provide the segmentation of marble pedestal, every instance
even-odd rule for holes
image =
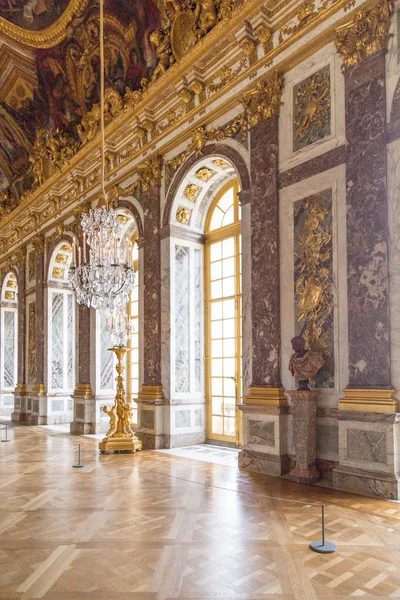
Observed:
[[[142,444],[143,449],[163,449],[168,447],[165,425],[170,408],[166,403],[161,386],[141,386],[137,401],[138,411],[138,428],[135,433]]]
[[[339,466],[333,470],[333,484],[335,488],[369,496],[394,500],[400,500],[400,413],[383,413],[348,411],[343,410],[338,412],[339,434]]]
[[[281,476],[289,472],[290,466],[290,459],[288,455],[287,439],[288,406],[268,406],[243,404],[238,406],[242,414],[243,440],[243,450],[239,453],[238,466],[242,469],[277,476]]]
[[[316,404],[317,397],[319,392],[315,390],[293,390],[287,392],[292,400],[293,425],[295,449],[296,450],[295,467],[291,470],[288,476],[289,479],[300,483],[311,484],[319,479],[320,475],[316,467],[316,447],[317,443],[316,432],[317,409]]]

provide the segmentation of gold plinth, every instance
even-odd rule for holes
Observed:
[[[117,384],[117,388],[115,400],[113,406],[104,406],[103,411],[110,416],[110,427],[105,437],[99,444],[99,449],[101,454],[108,454],[112,451],[134,452],[142,449],[142,442],[132,433],[132,407],[126,400],[122,374],[124,370],[124,366],[122,360],[126,352],[131,350],[125,347],[115,347],[108,349],[115,353],[118,361],[116,366],[117,376],[116,380]]]

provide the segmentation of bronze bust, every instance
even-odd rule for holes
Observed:
[[[304,337],[299,336],[295,336],[291,341],[292,346],[294,353],[291,358],[289,364],[289,369],[298,384],[298,390],[309,390],[308,384],[310,379],[314,379],[319,371],[324,365],[324,360],[321,354],[310,350],[306,350]]]

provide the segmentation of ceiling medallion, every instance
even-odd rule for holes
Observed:
[[[203,181],[207,181],[211,179],[215,172],[211,169],[207,167],[203,167],[198,170],[195,174],[196,178]]]
[[[184,192],[184,196],[191,201],[195,200],[199,192],[199,186],[195,184],[188,184],[185,189]]]

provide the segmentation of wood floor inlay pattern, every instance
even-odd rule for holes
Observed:
[[[285,480],[242,472],[231,467],[159,452],[146,451],[133,455],[98,456],[96,440],[62,435],[41,428],[17,426],[10,428],[11,443],[0,445],[0,598],[9,600],[39,598],[46,600],[89,599],[126,600],[334,600],[360,596],[367,600],[387,598],[400,600],[400,505],[320,488],[297,485]],[[337,544],[337,554],[322,556],[309,551],[309,542],[320,538],[320,509],[312,503],[326,503],[327,539]],[[78,441],[82,447],[84,469],[73,469]],[[289,500],[304,501],[307,505],[294,503]]]

